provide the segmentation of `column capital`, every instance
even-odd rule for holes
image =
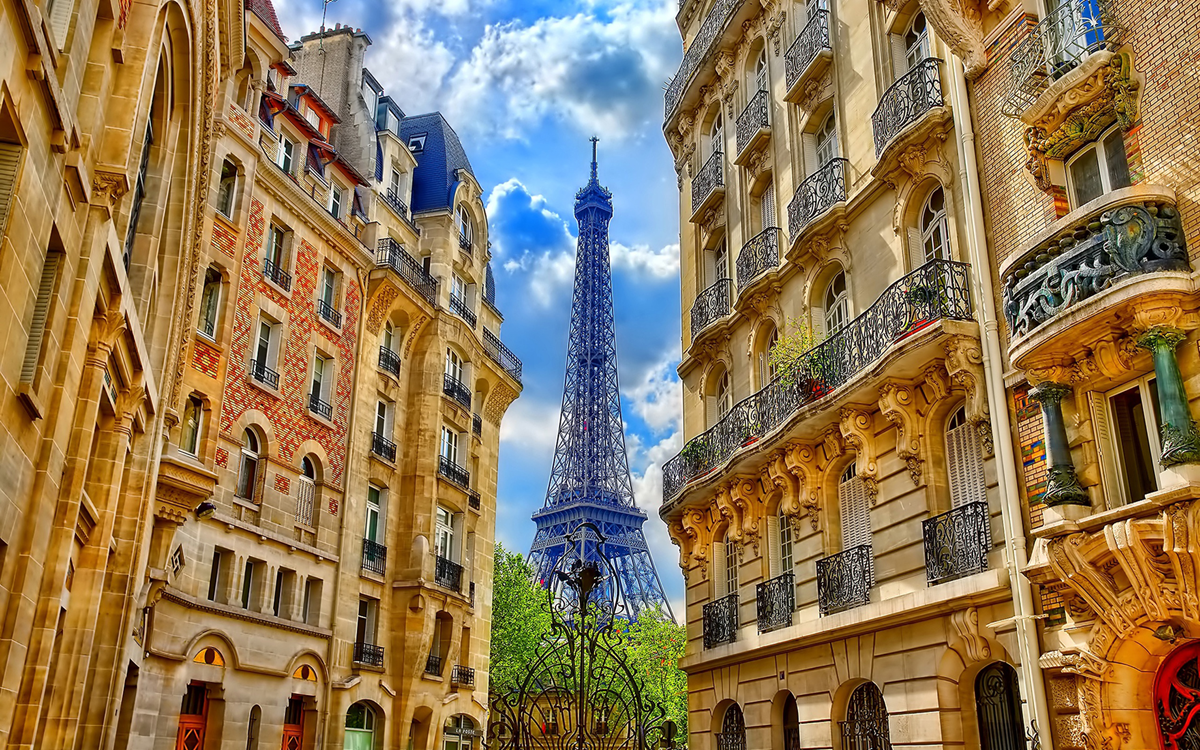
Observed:
[[[1046,407],[1060,404],[1063,398],[1073,390],[1070,385],[1049,381],[1040,384],[1031,389],[1028,393],[1028,397],[1032,400],[1041,404]]]
[[[1137,336],[1136,343],[1141,348],[1152,351],[1163,348],[1173,353],[1180,343],[1186,339],[1186,332],[1177,328],[1166,326],[1158,326],[1150,329]]]

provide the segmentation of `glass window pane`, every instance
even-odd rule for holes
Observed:
[[[1089,148],[1070,164],[1070,175],[1073,188],[1076,208],[1098,197],[1103,194],[1103,190],[1097,153],[1095,148]]]
[[[1157,489],[1157,476],[1149,442],[1147,421],[1140,389],[1135,387],[1111,398],[1114,439],[1119,453],[1129,502],[1138,502]]]
[[[1110,133],[1103,142],[1110,188],[1112,190],[1130,186],[1131,182],[1128,163],[1126,156],[1124,142],[1119,128]]]

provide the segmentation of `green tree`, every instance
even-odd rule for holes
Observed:
[[[678,666],[686,645],[686,627],[678,624],[660,607],[643,612],[627,631],[627,656],[630,666],[643,682],[644,695],[650,701],[662,704],[667,716],[677,727],[676,742],[687,742],[687,676]]]
[[[545,605],[547,592],[535,583],[533,570],[522,555],[507,550],[498,542],[495,547],[491,640],[490,675],[491,689],[503,693],[517,690],[536,656],[537,647],[543,642],[550,629],[550,615]]]

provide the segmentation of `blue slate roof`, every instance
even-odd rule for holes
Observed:
[[[413,136],[426,134],[423,151],[413,152],[417,163],[413,178],[411,210],[415,213],[426,211],[451,208],[456,181],[454,174],[456,170],[463,169],[475,176],[472,168],[458,136],[439,111],[405,118],[401,123],[401,138],[406,144],[410,143]]]

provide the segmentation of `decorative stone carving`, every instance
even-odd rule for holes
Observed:
[[[1068,583],[1100,616],[1109,625],[1123,636],[1134,626],[1128,616],[1119,605],[1119,598],[1112,578],[1087,561],[1080,552],[1080,547],[1086,540],[1086,534],[1076,533],[1068,536],[1048,540],[1047,549],[1050,564],[1058,578]]]
[[[879,402],[881,414],[897,428],[896,455],[905,462],[914,486],[919,486],[921,479],[920,436],[915,396],[910,385],[887,380],[879,389]]]
[[[93,173],[92,187],[93,193],[93,203],[97,197],[105,199],[106,205],[114,209],[118,206],[121,199],[128,191],[128,180],[125,174],[121,172],[96,169]]]
[[[878,471],[874,429],[870,413],[864,410],[847,407],[842,409],[840,416],[840,428],[841,434],[847,444],[854,448],[856,455],[856,474],[863,483],[872,505],[876,502],[878,495],[877,475]]]
[[[981,635],[979,629],[978,612],[976,607],[969,607],[968,609],[955,612],[951,614],[951,622],[964,644],[966,655],[972,663],[989,659],[991,655],[990,647],[986,638]]]
[[[762,503],[759,491],[760,487],[757,479],[741,478],[731,484],[730,489],[730,496],[740,512],[741,520],[741,540],[743,545],[749,544],[753,545],[754,553],[759,555],[759,520],[761,516]]]
[[[495,386],[488,395],[484,408],[484,417],[491,423],[498,426],[507,409],[519,394],[513,389],[499,380]]]
[[[818,513],[820,509],[819,498],[820,479],[821,473],[818,468],[816,446],[808,443],[794,443],[789,445],[786,455],[785,462],[788,470],[799,480],[798,501],[801,510],[807,513],[812,530],[816,531],[819,527]]]
[[[734,501],[731,493],[732,483],[727,483],[719,486],[715,499],[715,503],[721,517],[727,524],[727,539],[736,544],[741,545],[743,538],[741,510]]]
[[[952,381],[964,389],[966,396],[966,414],[968,422],[974,424],[982,441],[985,455],[992,455],[994,451],[994,442],[990,424],[990,413],[985,389],[981,346],[978,340],[972,337],[954,336],[944,346],[946,356],[945,365],[948,375]]]
[[[920,0],[920,5],[927,19],[936,31],[939,38],[946,42],[953,52],[963,60],[967,78],[975,78],[986,69],[988,63],[983,29],[981,4],[980,0]]]
[[[944,362],[938,361],[927,366],[923,371],[923,384],[927,390],[927,399],[932,403],[944,399],[950,392],[949,376]]]
[[[693,540],[691,546],[691,554],[694,564],[700,568],[702,575],[707,575],[708,569],[708,558],[709,542],[704,523],[704,515],[698,510],[692,509],[684,512],[680,521],[681,527],[684,533]]]

